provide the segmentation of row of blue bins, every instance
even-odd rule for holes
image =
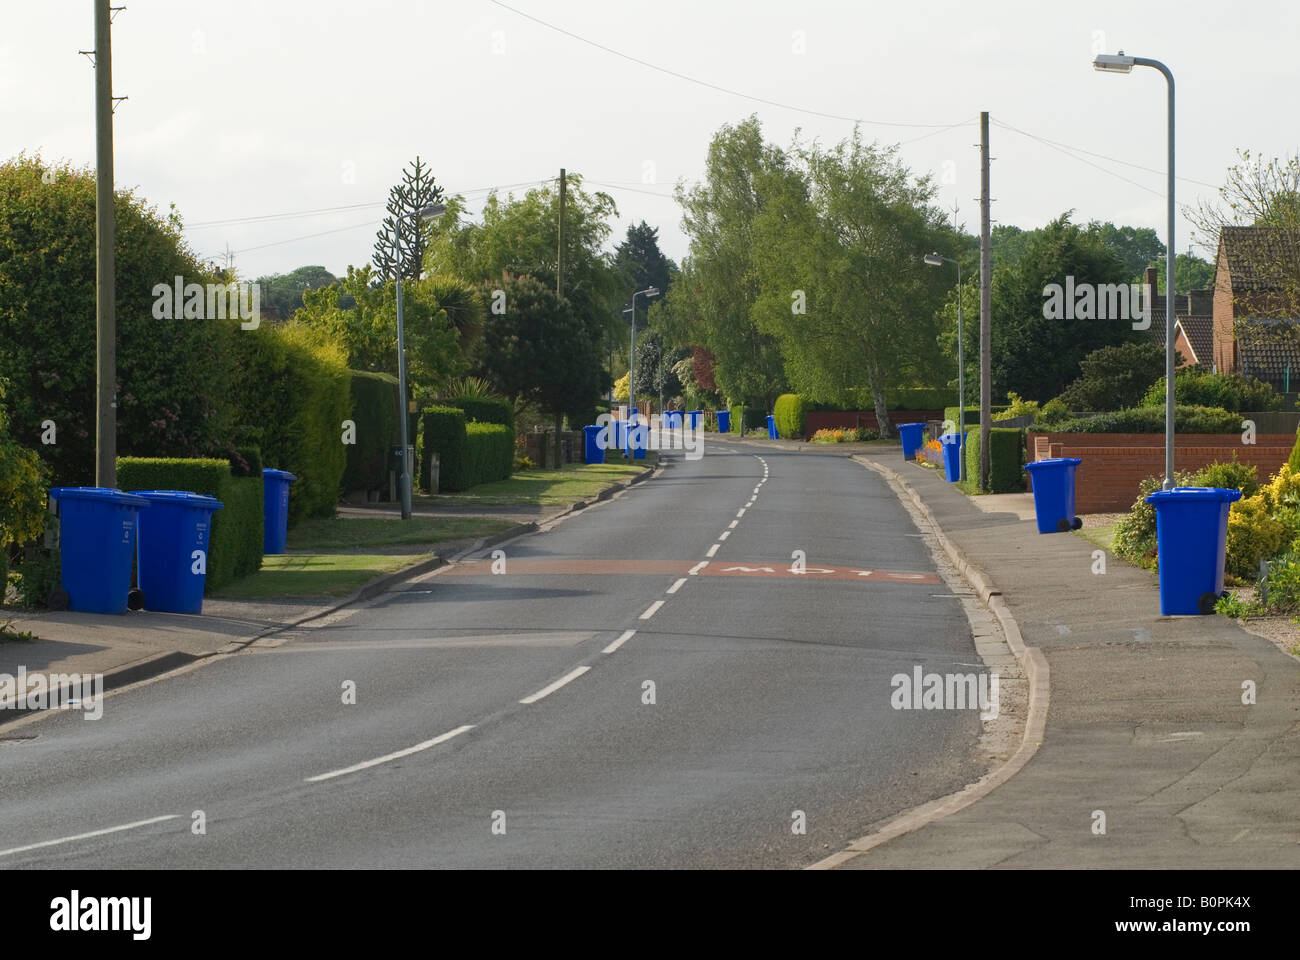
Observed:
[[[62,487],[50,489],[50,498],[56,505],[60,536],[60,592],[51,598],[51,607],[89,613],[124,613],[128,608],[194,614],[201,613],[213,513],[225,506],[216,498],[187,491],[157,490],[127,492],[100,487]],[[264,553],[284,553],[287,535],[289,485],[298,478],[284,470],[264,469]],[[130,588],[133,560],[137,571],[137,590]]]

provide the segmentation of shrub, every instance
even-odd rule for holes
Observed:
[[[1138,565],[1152,569],[1157,568],[1157,524],[1155,507],[1145,502],[1145,497],[1162,488],[1162,477],[1148,477],[1141,481],[1138,495],[1127,516],[1122,518],[1116,523],[1112,546],[1116,554]],[[1175,486],[1197,486],[1197,474],[1175,471]]]
[[[879,431],[872,428],[858,427],[853,430],[853,435],[852,439],[856,442],[865,442],[879,439]]]
[[[229,459],[232,475],[238,477],[261,477],[263,468],[260,448],[256,446],[237,447]]]
[[[1164,409],[1155,407],[1138,407],[1063,421],[1053,426],[1054,432],[1077,433],[1164,433]],[[1241,421],[1238,415],[1219,408],[1192,406],[1177,406],[1175,410],[1175,430],[1180,433],[1234,433],[1241,430]]]
[[[844,428],[823,428],[816,431],[810,439],[810,442],[821,443],[841,443],[846,442],[853,438],[854,431]]]
[[[426,478],[433,453],[439,454],[439,489],[453,491],[465,490],[468,486],[465,464],[466,454],[466,428],[464,412],[458,408],[439,406],[425,408],[422,417],[421,441],[419,456],[420,478]]]
[[[1288,466],[1293,474],[1300,473],[1300,427],[1297,428],[1297,438],[1288,459]]]
[[[1017,428],[990,428],[990,455],[989,486],[990,492],[999,493],[1023,491],[1026,487],[1026,475],[1024,470],[1025,450],[1023,431]],[[966,464],[965,471],[968,480],[979,477],[980,449],[980,431],[976,429],[967,430],[965,445]]]
[[[1267,382],[1238,373],[1224,374],[1211,372],[1202,367],[1194,366],[1176,371],[1174,388],[1176,404],[1218,407],[1234,412],[1277,410],[1282,406],[1282,398]],[[1151,385],[1142,398],[1141,406],[1164,406],[1166,385],[1163,375]]]
[[[1283,542],[1284,526],[1272,517],[1263,498],[1257,495],[1250,498],[1243,498],[1232,505],[1228,519],[1226,569],[1228,573],[1244,578],[1256,577],[1260,560],[1268,559],[1277,554]]]
[[[743,430],[747,431],[751,429],[766,429],[766,415],[761,408],[738,405],[730,407],[731,417],[731,428],[733,432],[741,431],[743,422]]]
[[[346,447],[347,460],[342,482],[343,491],[369,490],[380,489],[386,484],[391,465],[390,450],[400,444],[398,380],[390,374],[350,371],[351,417],[355,424],[355,443]]]
[[[1292,552],[1286,552],[1271,563],[1265,585],[1266,604],[1269,609],[1292,612],[1300,608],[1300,556]]]
[[[1026,401],[1013,391],[1007,394],[1008,404],[1007,408],[991,415],[991,420],[995,422],[1013,419],[1024,416],[1038,417],[1040,413],[1038,401]]]
[[[210,532],[205,591],[210,592],[238,578],[255,572],[261,567],[264,541],[263,484],[261,477],[234,477],[227,461],[212,459],[124,458],[117,460],[118,484],[124,490],[183,490],[215,497],[223,503],[223,509],[214,513]]]
[[[23,447],[10,437],[7,416],[2,405],[5,397],[4,384],[0,380],[0,573],[7,569],[7,551],[10,547],[23,544],[40,536],[45,526],[46,512],[46,492],[50,471],[35,451]],[[3,602],[4,577],[0,575],[0,602]]]
[[[783,438],[803,437],[805,430],[808,401],[799,395],[786,393],[778,397],[772,409],[778,433]]]
[[[41,548],[32,556],[27,557],[20,561],[15,568],[15,583],[17,606],[45,608],[50,592],[61,584],[61,569],[58,552]]]
[[[512,430],[504,425],[489,423],[471,423],[466,426],[466,489],[484,483],[507,479],[512,473],[514,462],[514,436]]]
[[[1235,451],[1230,462],[1208,464],[1198,472],[1195,485],[1240,490],[1245,498],[1253,497],[1258,491],[1260,486],[1257,476],[1257,468],[1253,465],[1239,463]]]
[[[1042,405],[1039,414],[1038,422],[1047,425],[1052,425],[1069,419],[1069,406],[1059,397],[1053,399]]]

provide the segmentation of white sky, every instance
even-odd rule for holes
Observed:
[[[487,0],[225,0],[114,0],[128,5],[113,25],[114,90],[128,99],[115,114],[116,179],[163,210],[176,203],[197,254],[215,258],[229,247],[244,278],[318,263],[337,273],[368,260],[388,188],[418,152],[448,190],[482,198],[483,188],[555,177],[561,165],[609,186],[620,211],[614,239],[641,218],[659,227],[663,250],[678,261],[687,250],[671,186],[700,176],[709,139],[719,126],[757,112],[769,139],[786,146],[795,128],[832,143],[850,133],[851,123],[761,104],[677,79],[545,28]],[[950,130],[864,125],[866,136],[892,142],[933,134],[902,147],[908,166],[945,180],[939,197],[974,233],[978,228],[978,112],[992,112],[994,221],[1031,228],[1072,207],[1079,222],[1094,218],[1164,230],[1165,84],[1158,72],[1140,68],[1128,77],[1094,73],[1094,45],[1166,61],[1178,80],[1178,175],[1178,204],[1214,193],[1237,146],[1282,156],[1298,147],[1295,105],[1300,7],[1294,0],[1141,2],[880,2],[757,0],[506,0],[510,5],[601,45],[720,86],[821,113],[922,124],[963,124]],[[93,47],[92,0],[0,0],[0,158],[26,151],[87,165],[94,160],[93,70],[77,51]],[[1086,156],[1095,166],[998,126],[998,122],[1153,171]],[[355,210],[204,227],[203,222],[345,207]],[[1176,249],[1187,250],[1191,230],[1181,216]],[[795,53],[799,30],[807,52]]]

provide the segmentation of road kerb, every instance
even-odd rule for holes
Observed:
[[[1043,740],[1050,699],[1050,673],[1047,661],[1039,648],[1026,645],[1017,623],[999,591],[946,535],[935,519],[932,512],[913,487],[895,471],[874,461],[855,455],[853,460],[893,481],[904,490],[931,526],[934,535],[960,573],[972,586],[1001,626],[1007,644],[1028,679],[1028,706],[1024,732],[1019,746],[1013,755],[975,782],[957,791],[898,814],[886,822],[877,830],[850,843],[846,849],[812,864],[808,869],[832,869],[898,837],[940,820],[969,806],[986,796],[1021,770],[1032,757]]]

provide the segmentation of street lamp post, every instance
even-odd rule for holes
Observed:
[[[636,408],[635,401],[635,342],[636,322],[635,301],[637,296],[642,295],[649,297],[659,296],[659,289],[653,285],[643,290],[634,292],[632,296],[631,309],[632,321],[630,347],[629,392],[629,406],[633,412]]]
[[[1175,417],[1174,392],[1175,380],[1174,319],[1175,315],[1174,254],[1175,208],[1175,86],[1172,74],[1166,65],[1154,59],[1128,56],[1121,51],[1118,55],[1099,54],[1092,63],[1098,72],[1129,74],[1134,66],[1152,67],[1162,73],[1167,82],[1167,188],[1166,315],[1166,380],[1165,475],[1162,487],[1167,490],[1174,486],[1174,451]]]
[[[403,466],[401,488],[401,518],[408,521],[412,515],[412,468],[411,459],[408,455],[409,433],[409,415],[407,395],[406,367],[404,345],[404,324],[403,313],[401,233],[403,221],[414,218],[418,224],[442,215],[445,211],[445,204],[431,204],[414,213],[395,219],[394,247],[396,270],[397,359],[398,363],[401,459]]]
[[[963,438],[959,447],[959,482],[965,480],[964,471],[965,458],[964,443],[965,412],[964,407],[964,346],[962,296],[960,264],[957,260],[941,256],[936,252],[924,256],[925,263],[932,266],[940,266],[945,263],[951,263],[956,267],[957,275],[958,307],[958,400],[959,420],[956,426],[957,433]]]

